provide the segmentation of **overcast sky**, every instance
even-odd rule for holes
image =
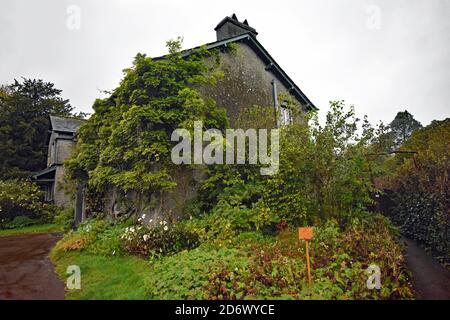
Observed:
[[[139,52],[152,56],[165,54],[165,41],[183,35],[185,49],[215,40],[214,27],[226,16],[235,13],[241,22],[245,19],[259,32],[258,39],[302,90],[320,109],[322,114],[326,112],[329,100],[343,100],[354,105],[360,115],[367,114],[372,122],[390,122],[398,111],[406,109],[425,125],[434,119],[442,119],[450,116],[450,0],[291,0],[250,1],[236,0],[217,1],[209,0],[196,1],[176,0],[153,1],[135,0],[92,0],[80,1],[44,0],[38,1],[0,0],[0,83],[10,83],[18,77],[40,78],[54,83],[79,111],[91,112],[94,99],[102,96],[101,91],[115,88],[122,77],[122,70],[130,66],[134,56]]]

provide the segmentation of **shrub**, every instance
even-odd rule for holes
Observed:
[[[165,220],[162,219],[158,221],[151,221],[151,225],[147,226],[139,225],[127,227],[121,237],[125,248],[130,253],[140,255],[144,257],[155,256],[174,253],[181,251],[181,250],[195,248],[199,243],[199,239],[197,235],[189,230],[184,224],[178,223],[169,223]]]
[[[211,272],[220,270],[223,265],[227,265],[231,268],[242,268],[246,263],[246,256],[239,253],[236,249],[218,248],[205,245],[190,251],[183,251],[173,256],[166,257],[153,263],[151,272],[146,282],[147,290],[150,299],[206,299],[208,294],[205,288],[207,286]]]
[[[70,251],[84,251],[93,254],[106,256],[115,255],[119,255],[123,253],[122,245],[120,240],[120,236],[123,232],[124,228],[122,225],[114,225],[102,220],[96,219],[92,219],[83,223],[76,231],[72,231],[65,235],[64,238],[59,241],[55,248],[55,253]]]
[[[408,237],[417,241],[429,249],[444,263],[450,263],[450,215],[448,211],[445,207],[445,195],[429,192],[421,189],[419,184],[415,184],[408,187],[397,190],[394,196],[394,200],[396,204],[393,209],[391,216],[393,220],[400,228],[403,234]]]
[[[56,208],[55,206],[44,203],[41,201],[42,193],[37,185],[26,181],[16,180],[0,181],[0,220],[5,222],[13,219],[17,216],[25,216],[38,219],[42,222],[47,222],[51,220],[51,218],[55,212]]]
[[[73,226],[74,218],[74,211],[71,207],[71,209],[62,210],[57,213],[54,217],[53,222],[58,225],[62,226],[65,231],[69,231]]]
[[[221,210],[224,202],[232,207],[253,209],[256,204],[261,208],[270,209],[272,223],[284,221],[292,225],[314,223],[332,218],[344,220],[354,212],[363,210],[372,203],[371,195],[375,190],[371,178],[372,174],[371,169],[374,164],[373,157],[367,156],[375,151],[369,148],[370,144],[377,139],[376,130],[369,125],[367,121],[363,122],[360,135],[357,119],[353,108],[346,108],[343,102],[331,102],[331,110],[327,115],[325,126],[320,125],[316,116],[312,116],[312,125],[294,124],[282,128],[280,132],[280,152],[278,173],[270,176],[261,176],[257,166],[246,165],[229,168],[224,166],[214,166],[208,169],[209,176],[200,189],[204,212]],[[230,208],[223,208],[229,213]]]
[[[310,244],[313,282],[313,286],[308,286],[307,279],[304,242],[299,243],[296,229],[289,227],[280,232],[277,236],[265,235],[259,232],[245,232],[225,241],[206,242],[194,250],[180,252],[172,256],[159,259],[152,264],[152,271],[147,280],[147,291],[152,299],[210,299],[214,300],[231,299],[411,299],[413,295],[401,248],[391,234],[391,226],[387,219],[379,215],[367,216],[355,218],[345,226],[340,226],[338,222],[331,220],[315,228],[315,238]],[[371,264],[379,265],[382,273],[382,290],[369,290],[366,285],[368,277],[366,269]]]
[[[413,150],[418,153],[413,157],[400,154],[385,162],[394,167],[394,173],[390,178],[390,187],[394,192],[393,203],[390,214],[394,222],[399,226],[405,235],[417,241],[435,254],[442,262],[450,263],[450,209],[448,179],[450,172],[450,155],[449,151],[450,128],[450,118],[442,121],[433,121],[429,126],[416,130],[408,141],[402,146],[400,150]]]
[[[356,219],[342,230],[336,222],[330,221],[322,226],[315,228],[315,238],[311,243],[312,274],[314,281],[312,287],[308,287],[304,244],[298,242],[296,230],[287,229],[269,243],[250,240],[249,261],[247,267],[235,269],[225,265],[220,270],[212,272],[206,288],[208,299],[265,299],[269,298],[319,299],[406,299],[413,297],[401,249],[390,234],[388,221],[377,215],[364,220]],[[380,267],[383,281],[381,290],[369,290],[366,286],[367,277],[366,268],[373,263]]]
[[[34,219],[32,219],[26,216],[16,216],[11,222],[7,222],[3,224],[3,228],[6,229],[14,229],[21,228],[32,225],[37,223],[38,221]]]
[[[63,238],[63,239],[59,241],[55,247],[55,252],[59,252],[64,251],[62,252],[75,251],[80,251],[86,248],[90,240],[88,236],[83,234],[75,233],[71,233],[67,235]]]
[[[87,246],[86,251],[93,254],[101,255],[105,256],[118,255],[124,253],[122,243],[120,237],[123,233],[124,228],[120,225],[116,226],[111,226],[96,234],[95,240],[90,242]]]

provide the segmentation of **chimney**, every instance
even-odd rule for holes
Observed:
[[[223,40],[243,34],[249,33],[256,37],[258,34],[254,28],[250,27],[247,20],[244,20],[244,22],[240,22],[235,14],[230,17],[226,17],[217,25],[215,29],[217,37],[217,41]]]

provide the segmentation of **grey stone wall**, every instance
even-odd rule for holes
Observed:
[[[238,48],[236,52],[231,52],[227,51],[220,54],[220,67],[224,72],[224,77],[220,79],[215,87],[200,88],[201,93],[206,97],[211,97],[216,101],[217,105],[226,109],[232,127],[234,126],[240,111],[244,108],[254,105],[258,105],[262,107],[274,107],[272,79],[276,81],[278,94],[288,92],[287,88],[282,84],[270,70],[266,70],[266,66],[257,55],[250,46],[243,42],[238,44]],[[303,105],[301,112],[306,108]]]
[[[54,190],[54,203],[58,206],[65,208],[69,208],[69,207],[73,206],[73,202],[71,196],[68,194],[66,189],[67,185],[65,177],[65,171],[64,167],[60,165],[56,167],[55,177]]]
[[[72,206],[72,200],[66,189],[67,185],[65,178],[65,170],[63,165],[65,160],[67,160],[71,156],[75,146],[75,143],[70,135],[66,135],[52,132],[49,142],[48,153],[48,166],[56,166],[55,178],[55,182],[53,185],[53,191],[54,203],[59,206],[64,208],[68,208]]]
[[[50,136],[48,148],[47,167],[53,166],[51,165],[55,164],[55,152],[56,148],[55,141],[56,133],[54,132],[52,132],[51,136]]]
[[[70,140],[65,137],[64,139],[61,139],[61,137],[57,140],[56,147],[57,151],[57,155],[55,161],[56,164],[61,165],[68,159],[70,158],[73,152],[75,146],[75,142],[71,139]]]
[[[66,135],[55,132],[52,132],[49,141],[47,163],[47,167],[54,165],[62,165],[65,160],[69,159],[72,154],[75,144],[71,135]]]

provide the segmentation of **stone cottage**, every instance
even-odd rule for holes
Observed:
[[[65,189],[65,172],[63,164],[71,155],[76,143],[76,133],[83,121],[78,119],[50,116],[50,127],[48,133],[48,145],[47,168],[34,174],[31,178],[45,191],[45,201],[53,203],[61,207],[70,207],[72,204],[72,200]]]
[[[234,13],[231,17],[225,17],[215,28],[217,40],[204,46],[209,50],[218,49],[220,56],[220,67],[224,74],[215,87],[200,88],[200,92],[206,97],[211,97],[216,101],[217,105],[225,108],[232,126],[235,124],[240,111],[244,108],[255,105],[274,108],[274,123],[279,126],[294,121],[288,108],[284,108],[283,101],[279,101],[280,95],[284,93],[294,98],[299,108],[297,114],[303,115],[306,111],[317,109],[314,105],[279,65],[257,39],[258,32],[249,25],[247,20],[240,22]],[[35,180],[47,190],[47,200],[62,206],[70,206],[70,201],[64,193],[64,170],[62,166],[63,161],[68,157],[75,144],[76,131],[82,122],[78,120],[51,117],[51,133],[49,141],[49,155],[48,168],[34,175]],[[153,216],[163,211],[177,211],[187,199],[192,197],[196,193],[192,188],[192,177],[182,172],[179,176],[178,186],[171,192],[162,197],[159,208],[152,208],[147,216]],[[115,216],[126,210],[120,203],[112,190],[105,209]],[[75,214],[77,222],[84,216],[84,203],[80,197],[82,191],[78,190],[75,205]],[[230,46],[236,47],[235,54],[225,49]],[[188,49],[182,52],[187,56],[194,49]],[[276,114],[280,115],[279,119],[275,119]]]

